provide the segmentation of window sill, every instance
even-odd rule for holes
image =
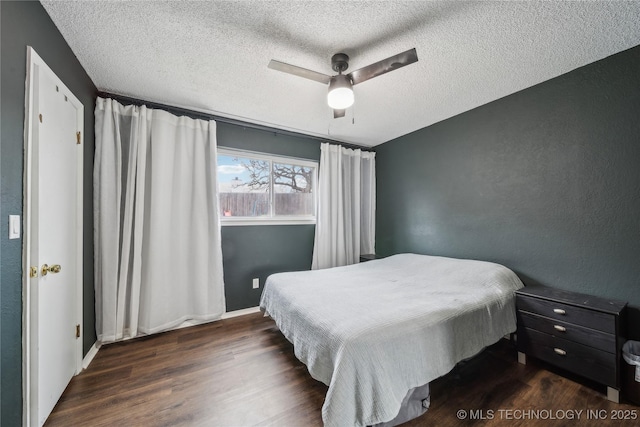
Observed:
[[[274,218],[259,218],[221,217],[221,226],[240,226],[273,225],[299,225],[316,224],[316,218],[300,217],[296,217],[288,218],[284,217]]]

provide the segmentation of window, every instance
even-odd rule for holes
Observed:
[[[317,170],[318,164],[314,162],[270,155],[222,149],[218,149],[217,168],[220,205],[223,225],[281,224],[315,223]]]

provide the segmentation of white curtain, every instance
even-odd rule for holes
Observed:
[[[322,143],[318,185],[318,209],[312,265],[312,269],[317,269],[347,265],[359,262],[359,254],[372,254],[375,250],[375,196],[376,192],[375,175],[375,153],[349,149],[336,145]]]
[[[97,98],[95,113],[94,216],[95,258],[96,326],[99,342],[109,342],[170,329],[187,320],[205,321],[219,318],[225,310],[221,244],[216,174],[216,122],[174,116],[164,111],[135,106],[124,106],[111,99]]]

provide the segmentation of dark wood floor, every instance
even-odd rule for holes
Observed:
[[[45,426],[242,426],[263,425],[286,426],[322,426],[321,409],[327,387],[312,379],[304,366],[295,358],[291,344],[280,334],[272,321],[258,313],[103,347],[88,368],[72,380]],[[640,407],[608,402],[602,395],[603,390],[565,378],[532,361],[525,366],[516,363],[515,351],[507,340],[502,340],[474,359],[457,367],[449,374],[433,382],[431,409],[424,415],[405,426],[458,426],[462,425],[503,426],[640,426],[640,420],[611,420],[616,416],[640,416]],[[535,417],[534,409],[540,417],[567,417],[575,414],[575,419],[523,419]],[[464,420],[457,413],[461,410],[466,411]],[[570,411],[583,411],[580,416]]]

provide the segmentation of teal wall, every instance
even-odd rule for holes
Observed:
[[[513,269],[526,283],[538,283],[569,290],[626,301],[634,306],[629,324],[633,337],[640,335],[640,322],[637,309],[640,305],[640,47],[636,47],[376,147],[377,157],[377,253],[384,255],[402,252],[411,252],[496,261]]]
[[[222,245],[225,286],[225,294],[228,311],[257,306],[267,276],[272,273],[285,271],[308,270],[311,266],[315,225],[287,225],[271,226],[222,226]],[[320,142],[309,138],[286,135],[224,123],[218,123],[217,141],[219,146],[319,161],[320,155]],[[260,289],[252,289],[252,278],[260,278]]]
[[[8,240],[8,214],[22,215],[23,169],[23,140],[27,45],[32,46],[38,54],[85,106],[84,122],[85,140],[84,155],[85,180],[84,191],[84,326],[83,337],[85,353],[95,341],[95,324],[93,278],[93,212],[92,208],[93,190],[92,179],[94,144],[94,110],[96,88],[39,2],[18,2],[0,1],[1,29],[0,39],[1,47],[1,108],[0,159],[1,181],[0,230],[1,267],[0,278],[0,359],[0,395],[1,399],[0,422],[2,426],[21,426],[22,411],[22,239]]]

